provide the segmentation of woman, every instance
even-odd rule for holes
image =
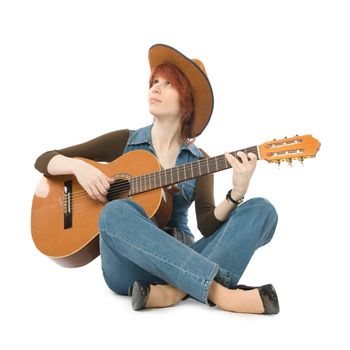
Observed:
[[[173,209],[167,227],[160,228],[148,217],[140,205],[128,199],[113,200],[104,206],[99,220],[101,261],[104,278],[109,287],[118,294],[131,295],[134,310],[157,307],[167,307],[175,304],[188,296],[227,311],[263,314],[275,314],[280,311],[274,286],[250,287],[237,284],[255,250],[271,240],[277,224],[277,213],[267,200],[260,198],[251,199],[241,204],[256,166],[256,156],[252,153],[238,152],[239,160],[228,153],[224,155],[233,169],[232,186],[226,197],[217,207],[214,203],[213,188],[213,174],[206,175],[180,183],[174,188],[170,189],[173,194]],[[147,150],[155,155],[163,168],[169,168],[208,156],[194,145],[193,141],[204,129],[208,123],[213,109],[213,96],[211,86],[202,63],[198,60],[191,60],[173,48],[158,43],[149,49],[149,58],[151,73],[148,96],[150,113],[154,116],[153,124],[137,130],[120,130],[99,137],[85,143],[60,150],[46,152],[37,159],[36,168],[43,173],[52,175],[73,174],[91,198],[107,203],[106,196],[113,180],[91,165],[73,157],[80,157],[109,162],[123,154],[135,150]],[[188,207],[195,200],[198,228],[204,237],[195,242],[187,223]]]

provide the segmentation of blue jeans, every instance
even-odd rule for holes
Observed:
[[[142,207],[136,203],[127,199],[113,201],[106,205],[102,211],[99,224],[100,228],[100,248],[103,274],[108,287],[118,294],[126,295],[135,280],[147,281],[151,283],[170,284],[185,292],[194,298],[204,303],[208,303],[208,293],[213,280],[227,287],[232,288],[236,286],[255,250],[269,242],[273,236],[277,223],[277,214],[271,203],[262,198],[255,198],[247,201],[231,212],[226,222],[214,233],[208,237],[204,237],[189,246],[177,240],[156,226],[146,215]]]

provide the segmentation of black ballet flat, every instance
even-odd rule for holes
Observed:
[[[251,290],[257,288],[259,292],[264,308],[264,313],[262,314],[269,315],[275,314],[279,313],[279,304],[277,294],[272,284],[268,284],[259,287],[255,287],[243,285],[237,285],[234,289]]]
[[[145,306],[149,297],[150,291],[150,284],[149,282],[139,281],[135,281],[132,287],[129,287],[128,294],[128,295],[132,297],[132,306],[133,310],[137,311],[140,310],[145,309]]]

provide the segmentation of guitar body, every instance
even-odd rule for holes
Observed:
[[[73,175],[66,175],[62,176],[50,176],[42,178],[33,197],[31,217],[31,228],[33,241],[39,250],[59,264],[66,267],[77,267],[85,265],[99,255],[99,233],[98,224],[99,216],[104,205],[100,202],[89,197]],[[138,150],[126,154],[107,164],[98,163],[87,159],[83,160],[99,169],[106,175],[115,179],[117,183],[127,184],[129,178],[151,172],[159,171],[161,167],[158,161],[150,152]],[[127,187],[122,197],[112,198],[117,200],[123,198],[131,199],[143,207],[148,217],[154,220],[161,227],[166,225],[172,210],[172,203],[170,194],[160,188],[130,196]],[[69,193],[65,194],[68,186]],[[126,216],[125,220],[132,220]]]

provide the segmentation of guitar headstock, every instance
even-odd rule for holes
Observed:
[[[260,158],[265,160],[269,162],[274,162],[279,164],[282,161],[286,161],[290,163],[294,160],[298,160],[302,161],[306,158],[315,157],[320,147],[320,142],[316,139],[309,135],[300,136],[296,135],[295,137],[281,139],[279,140],[273,140],[269,142],[264,143],[257,148],[259,148]]]

